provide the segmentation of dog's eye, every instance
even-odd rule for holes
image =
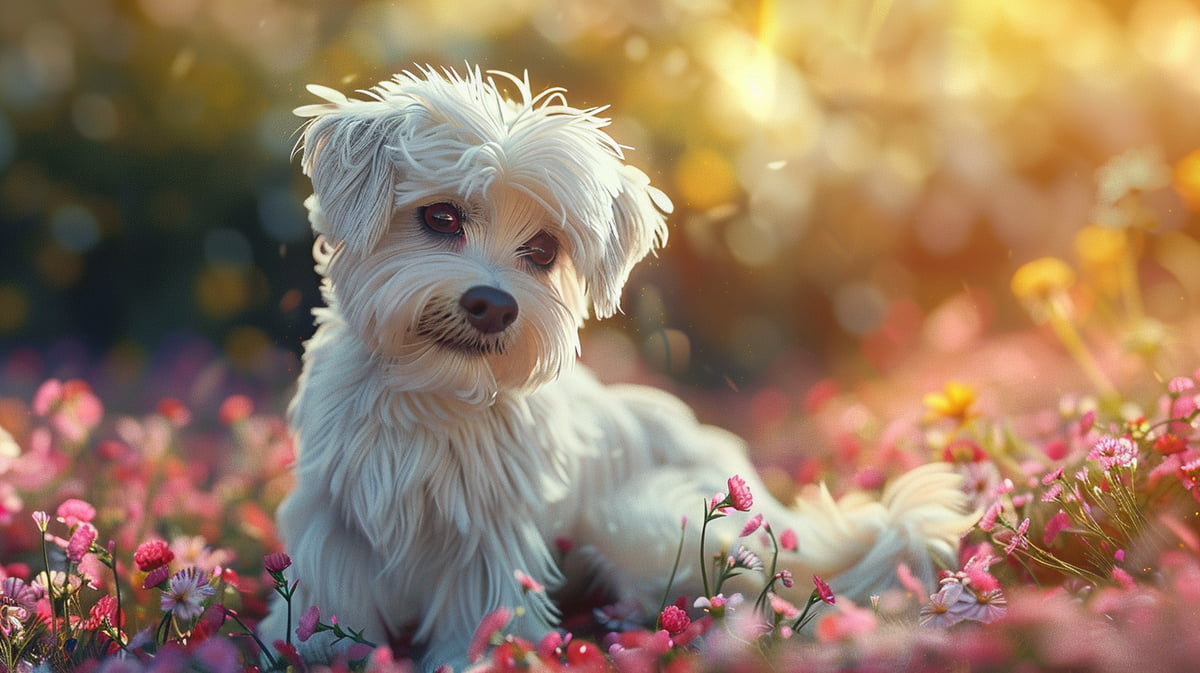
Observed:
[[[462,233],[462,223],[463,217],[461,211],[451,203],[437,203],[420,208],[420,218],[425,227],[437,233],[456,235]]]
[[[552,236],[543,231],[538,233],[521,247],[521,254],[533,264],[538,267],[549,268],[556,259],[558,248],[558,243]]]

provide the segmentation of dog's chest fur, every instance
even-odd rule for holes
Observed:
[[[447,614],[476,614],[485,605],[503,604],[514,597],[496,595],[499,587],[513,587],[513,582],[490,576],[494,568],[521,569],[550,586],[562,581],[550,550],[554,539],[572,529],[579,515],[580,491],[603,492],[631,468],[612,450],[621,444],[619,424],[601,422],[608,400],[601,385],[585,370],[565,373],[560,379],[527,394],[502,393],[490,407],[472,407],[436,396],[388,390],[386,368],[361,345],[333,311],[322,311],[319,330],[306,348],[304,373],[289,415],[298,440],[296,474],[300,483],[328,484],[328,505],[348,531],[361,536],[378,557],[379,578],[395,614],[406,604],[419,611],[422,623],[449,596],[481,605],[475,609],[448,608]],[[443,568],[444,582],[430,578],[430,568]]]

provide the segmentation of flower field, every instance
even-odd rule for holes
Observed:
[[[927,587],[903,566],[868,600],[857,604],[737,543],[752,536],[769,548],[804,547],[805,539],[759,518],[734,531],[723,514],[756,507],[739,474],[691,518],[728,551],[706,560],[705,595],[665,595],[652,615],[600,596],[568,597],[561,629],[534,643],[510,635],[522,615],[502,605],[483,620],[470,643],[471,671],[695,671],[1193,671],[1200,659],[1200,312],[1200,7],[1186,0],[824,1],[365,0],[303,3],[280,0],[0,1],[0,644],[0,673],[355,671],[416,673],[406,642],[373,643],[320,607],[294,614],[287,633],[254,633],[270,601],[287,601],[300,578],[276,537],[272,513],[291,486],[292,445],[284,416],[318,295],[303,199],[312,190],[292,158],[305,84],[361,89],[415,64],[528,71],[536,89],[564,85],[572,105],[611,105],[612,135],[676,204],[669,245],[633,272],[620,316],[584,327],[581,358],[606,382],[640,382],[671,389],[708,421],[745,436],[771,494],[786,500],[825,484],[835,496],[880,490],[894,476],[935,460],[959,470],[979,522],[963,538],[958,563]],[[295,645],[325,631],[347,642],[345,661],[301,662]],[[732,592],[733,575],[760,578],[761,592]],[[522,591],[546,591],[530,576],[515,574]]]

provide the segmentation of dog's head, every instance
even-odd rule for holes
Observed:
[[[545,383],[573,360],[578,347],[578,330],[590,307],[602,318],[617,311],[621,290],[633,266],[667,238],[664,216],[672,206],[640,170],[624,164],[621,147],[603,131],[608,122],[597,109],[570,108],[560,88],[533,94],[528,80],[505,74],[424,70],[399,75],[365,92],[366,100],[355,100],[324,87],[309,88],[327,102],[297,109],[298,115],[312,118],[304,129],[302,162],[315,191],[307,203],[313,228],[320,238],[317,268],[326,276],[325,297],[403,389],[448,393],[483,403],[498,391]],[[501,94],[493,75],[508,83],[516,95],[512,100]]]

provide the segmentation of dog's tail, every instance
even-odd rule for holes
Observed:
[[[803,568],[826,578],[838,594],[859,601],[898,584],[896,569],[902,563],[908,565],[915,575],[931,587],[937,567],[955,568],[961,537],[978,519],[978,512],[969,512],[966,495],[961,488],[962,477],[944,463],[934,463],[919,467],[899,477],[886,487],[880,499],[875,500],[864,494],[850,494],[836,501],[822,484],[815,497],[799,498],[791,509],[766,514],[778,536],[793,522],[798,537],[796,550],[780,556],[780,566]]]

